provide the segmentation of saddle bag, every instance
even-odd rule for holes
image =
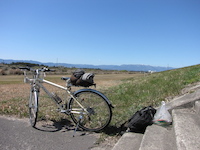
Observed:
[[[95,85],[93,78],[94,78],[94,74],[92,73],[85,73],[83,70],[79,69],[75,71],[74,71],[70,78],[72,84],[76,86],[80,86],[87,87],[94,85]]]

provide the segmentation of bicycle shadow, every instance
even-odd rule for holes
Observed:
[[[73,124],[70,120],[66,119],[61,119],[60,121],[52,120],[44,120],[38,121],[35,127],[34,128],[40,131],[47,132],[56,132],[60,131],[64,132],[68,131],[73,130],[75,129],[74,122]]]
[[[111,125],[109,125],[102,131],[105,135],[106,134],[110,136],[120,136],[124,134],[126,132],[127,128],[123,127],[119,127]]]
[[[62,131],[60,132],[74,131],[76,127],[76,125],[71,121],[67,119],[61,119],[60,121],[52,120],[45,120],[37,121],[37,123],[35,127],[34,128],[40,131],[47,132],[55,132]],[[114,136],[123,134],[123,130],[124,131],[126,130],[119,128],[121,127],[111,126],[113,125],[108,125],[106,128],[100,131],[96,132],[97,133],[102,133],[106,134],[110,136]],[[80,128],[78,128],[77,131],[84,131]],[[86,133],[84,132],[82,135],[83,135]]]

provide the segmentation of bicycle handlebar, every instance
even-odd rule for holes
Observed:
[[[32,68],[28,67],[19,67],[19,69],[31,71],[29,70]]]
[[[49,72],[54,72],[56,70],[49,69],[45,67],[40,69],[33,69],[29,67],[19,67],[19,69],[31,71],[36,72],[36,71]]]
[[[24,77],[25,75],[24,80],[25,83],[29,83],[35,81],[34,79],[36,79],[40,78],[40,74],[41,76],[40,72],[43,72],[45,78],[45,75],[46,77],[45,72],[56,71],[54,70],[49,69],[45,67],[44,67],[40,69],[35,69],[28,67],[20,67],[18,68],[24,71]],[[34,77],[33,78],[33,79],[28,77],[26,71],[26,70],[31,71],[35,74],[33,75],[37,75]]]

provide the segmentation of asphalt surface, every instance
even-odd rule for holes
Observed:
[[[29,123],[28,119],[19,119],[1,116],[0,117],[0,150],[89,150],[93,148],[98,138],[98,134],[94,133],[89,133],[81,131],[76,132],[75,137],[73,137],[74,132],[75,131],[67,127],[54,122],[38,123],[37,128],[36,129],[31,127]]]

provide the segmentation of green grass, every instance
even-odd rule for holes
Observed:
[[[119,125],[125,121],[135,113],[135,112],[143,107],[148,106],[150,105],[155,107],[160,105],[160,102],[164,100],[168,97],[171,96],[175,96],[180,94],[181,90],[189,84],[195,83],[200,81],[200,65],[195,65],[197,66],[193,66],[179,69],[162,72],[157,73],[148,75],[145,75],[142,77],[133,78],[124,80],[123,84],[113,87],[106,91],[105,92],[105,93],[112,102],[112,103],[115,107],[113,110],[113,118],[111,124],[115,126]]]

